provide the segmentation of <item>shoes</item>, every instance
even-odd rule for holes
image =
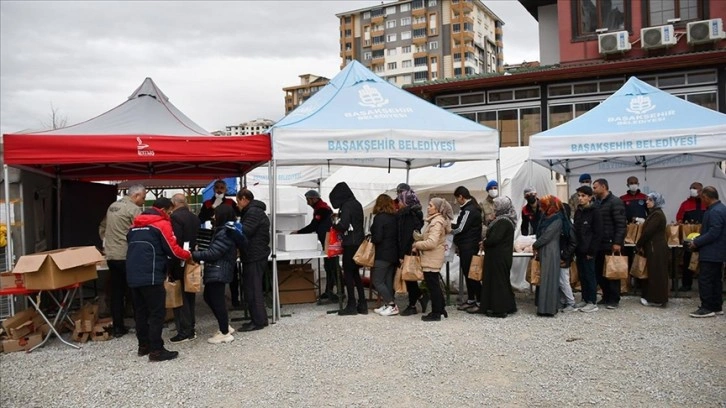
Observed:
[[[598,304],[596,305],[606,305],[609,303],[603,299],[602,299],[596,303]]]
[[[170,351],[163,348],[161,350],[157,350],[149,353],[148,357],[149,361],[157,362],[170,360],[178,357],[179,353],[178,351]]]
[[[441,315],[433,312],[430,313],[421,317],[421,320],[424,321],[440,321],[441,319]]]
[[[595,312],[599,310],[598,306],[597,305],[592,303],[588,303],[588,304],[580,309],[581,312],[588,313]]]
[[[700,318],[715,317],[716,313],[707,309],[700,307],[699,309],[694,312],[690,313],[690,317],[696,318]]]
[[[684,286],[686,285],[682,286],[677,290],[680,292],[687,292],[692,290],[691,286]]]
[[[465,310],[467,313],[472,314],[478,314],[482,313],[482,311],[479,306],[474,305],[476,306],[472,307],[471,307]]]
[[[408,316],[417,314],[418,312],[415,305],[411,306],[410,304],[404,311],[400,312],[400,316]]]
[[[356,307],[349,306],[344,309],[340,310],[338,313],[338,315],[342,316],[349,315],[357,315],[358,313]]]
[[[618,308],[619,306],[619,304],[617,303],[610,303],[606,304],[606,309],[613,310]]]
[[[321,294],[319,298],[321,300],[328,300],[330,297],[328,293],[326,292],[325,292]]]
[[[380,313],[388,307],[388,306],[389,305],[385,304],[381,306],[380,307],[373,310],[375,314],[382,314]]]
[[[399,309],[397,305],[387,305],[386,308],[379,313],[382,316],[389,316],[398,315],[399,313]]]
[[[194,334],[190,336],[184,336],[177,334],[177,335],[173,337],[168,340],[172,343],[180,343],[192,340],[197,337]]]
[[[241,328],[240,329],[241,332],[245,332],[261,330],[266,326],[260,326],[253,324],[255,323],[250,322],[250,323],[243,324]]]
[[[648,306],[649,304],[649,302],[644,298],[640,298],[640,303],[644,306]]]
[[[235,328],[234,330],[231,326],[228,326],[228,332],[229,334],[233,334],[235,332]]]
[[[468,301],[457,306],[457,310],[464,311],[470,308],[475,307],[476,307],[476,303],[472,302],[473,303],[469,303]]]
[[[430,300],[430,297],[428,293],[423,293],[419,299],[420,300],[418,300],[421,305],[422,313],[426,313],[427,308]]]
[[[149,346],[147,345],[139,345],[137,355],[140,357],[144,356],[149,355],[150,351]]]
[[[114,338],[120,338],[127,334],[128,334],[129,330],[125,327],[120,327],[122,328],[114,328],[113,330],[113,334]]]
[[[587,302],[583,301],[577,302],[574,306],[575,309],[579,310],[583,308],[587,305]]]
[[[722,310],[718,311],[713,312],[716,314],[714,315],[724,315],[724,311]],[[664,308],[665,304],[665,302],[663,305]]]
[[[330,292],[329,297],[330,302],[334,303],[338,303],[340,299],[337,294],[333,293],[331,293]]]
[[[357,313],[360,314],[367,315],[368,313],[367,301],[363,301],[359,303],[357,307]]]
[[[217,331],[213,336],[207,339],[207,342],[211,344],[215,344],[228,343],[232,342],[235,339],[233,335],[229,331],[227,334],[223,334],[221,331]]]
[[[568,305],[562,309],[561,310],[562,313],[567,313],[576,311],[578,309],[575,309],[572,305]]]

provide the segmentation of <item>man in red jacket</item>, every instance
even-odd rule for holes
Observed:
[[[680,206],[676,216],[676,221],[680,224],[702,224],[703,215],[707,207],[701,200],[700,196],[703,188],[702,184],[698,182],[692,182],[689,188],[689,196]],[[692,252],[686,249],[684,252],[681,287],[677,290],[682,291],[690,291],[692,287],[693,276],[693,272],[688,268]]]

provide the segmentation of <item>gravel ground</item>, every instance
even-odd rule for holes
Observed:
[[[199,301],[197,340],[167,347],[181,352],[179,359],[154,364],[136,355],[136,341],[133,335],[105,342],[84,344],[81,350],[70,349],[56,340],[31,354],[13,353],[0,356],[0,407],[177,407],[253,407],[374,406],[403,407],[534,406],[663,407],[726,406],[726,318],[693,319],[687,315],[699,305],[697,299],[672,299],[667,310],[642,307],[636,297],[624,297],[620,309],[586,314],[577,312],[549,318],[536,317],[531,295],[517,293],[519,313],[503,320],[460,312],[449,306],[449,318],[438,322],[422,322],[419,315],[410,317],[342,316],[324,313],[332,306],[299,305],[283,307],[283,313],[292,315],[261,331],[234,334],[234,343],[211,346],[205,340],[216,328],[208,308]],[[164,329],[165,340],[174,335],[173,330]]]

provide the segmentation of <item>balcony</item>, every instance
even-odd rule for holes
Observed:
[[[457,33],[453,33],[452,36],[455,39],[460,42],[465,42],[472,41],[473,43],[474,37],[474,31],[462,30],[461,31]]]
[[[418,37],[414,37],[412,40],[413,44],[420,45],[427,43],[428,39],[426,36],[422,36]]]
[[[427,26],[427,21],[425,20],[417,22],[415,22],[411,23],[413,24],[411,25],[412,29],[425,29]]]
[[[454,11],[456,11],[460,13],[466,13],[471,12],[474,10],[474,6],[472,1],[470,0],[462,0],[456,3],[452,3],[451,8]]]
[[[411,14],[413,17],[426,16],[427,12],[426,8],[424,7],[420,8],[411,10]]]
[[[371,18],[371,24],[382,24],[384,21],[384,15],[380,15]]]
[[[413,58],[426,57],[428,56],[428,52],[426,51],[418,51],[413,53]]]
[[[380,42],[376,43],[373,43],[371,47],[371,50],[376,51],[385,49],[386,43],[384,42]]]
[[[370,33],[371,37],[374,37],[383,36],[385,32],[385,29],[381,28],[383,29],[377,30],[372,30]]]

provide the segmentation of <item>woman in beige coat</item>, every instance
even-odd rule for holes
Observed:
[[[412,252],[419,253],[425,281],[430,293],[432,310],[428,315],[421,316],[423,321],[440,321],[442,316],[449,317],[444,307],[444,297],[440,283],[440,271],[444,263],[445,255],[445,236],[451,232],[451,221],[453,217],[453,211],[450,204],[446,200],[437,197],[431,199],[428,205],[426,224],[424,228],[422,238],[413,243]]]

